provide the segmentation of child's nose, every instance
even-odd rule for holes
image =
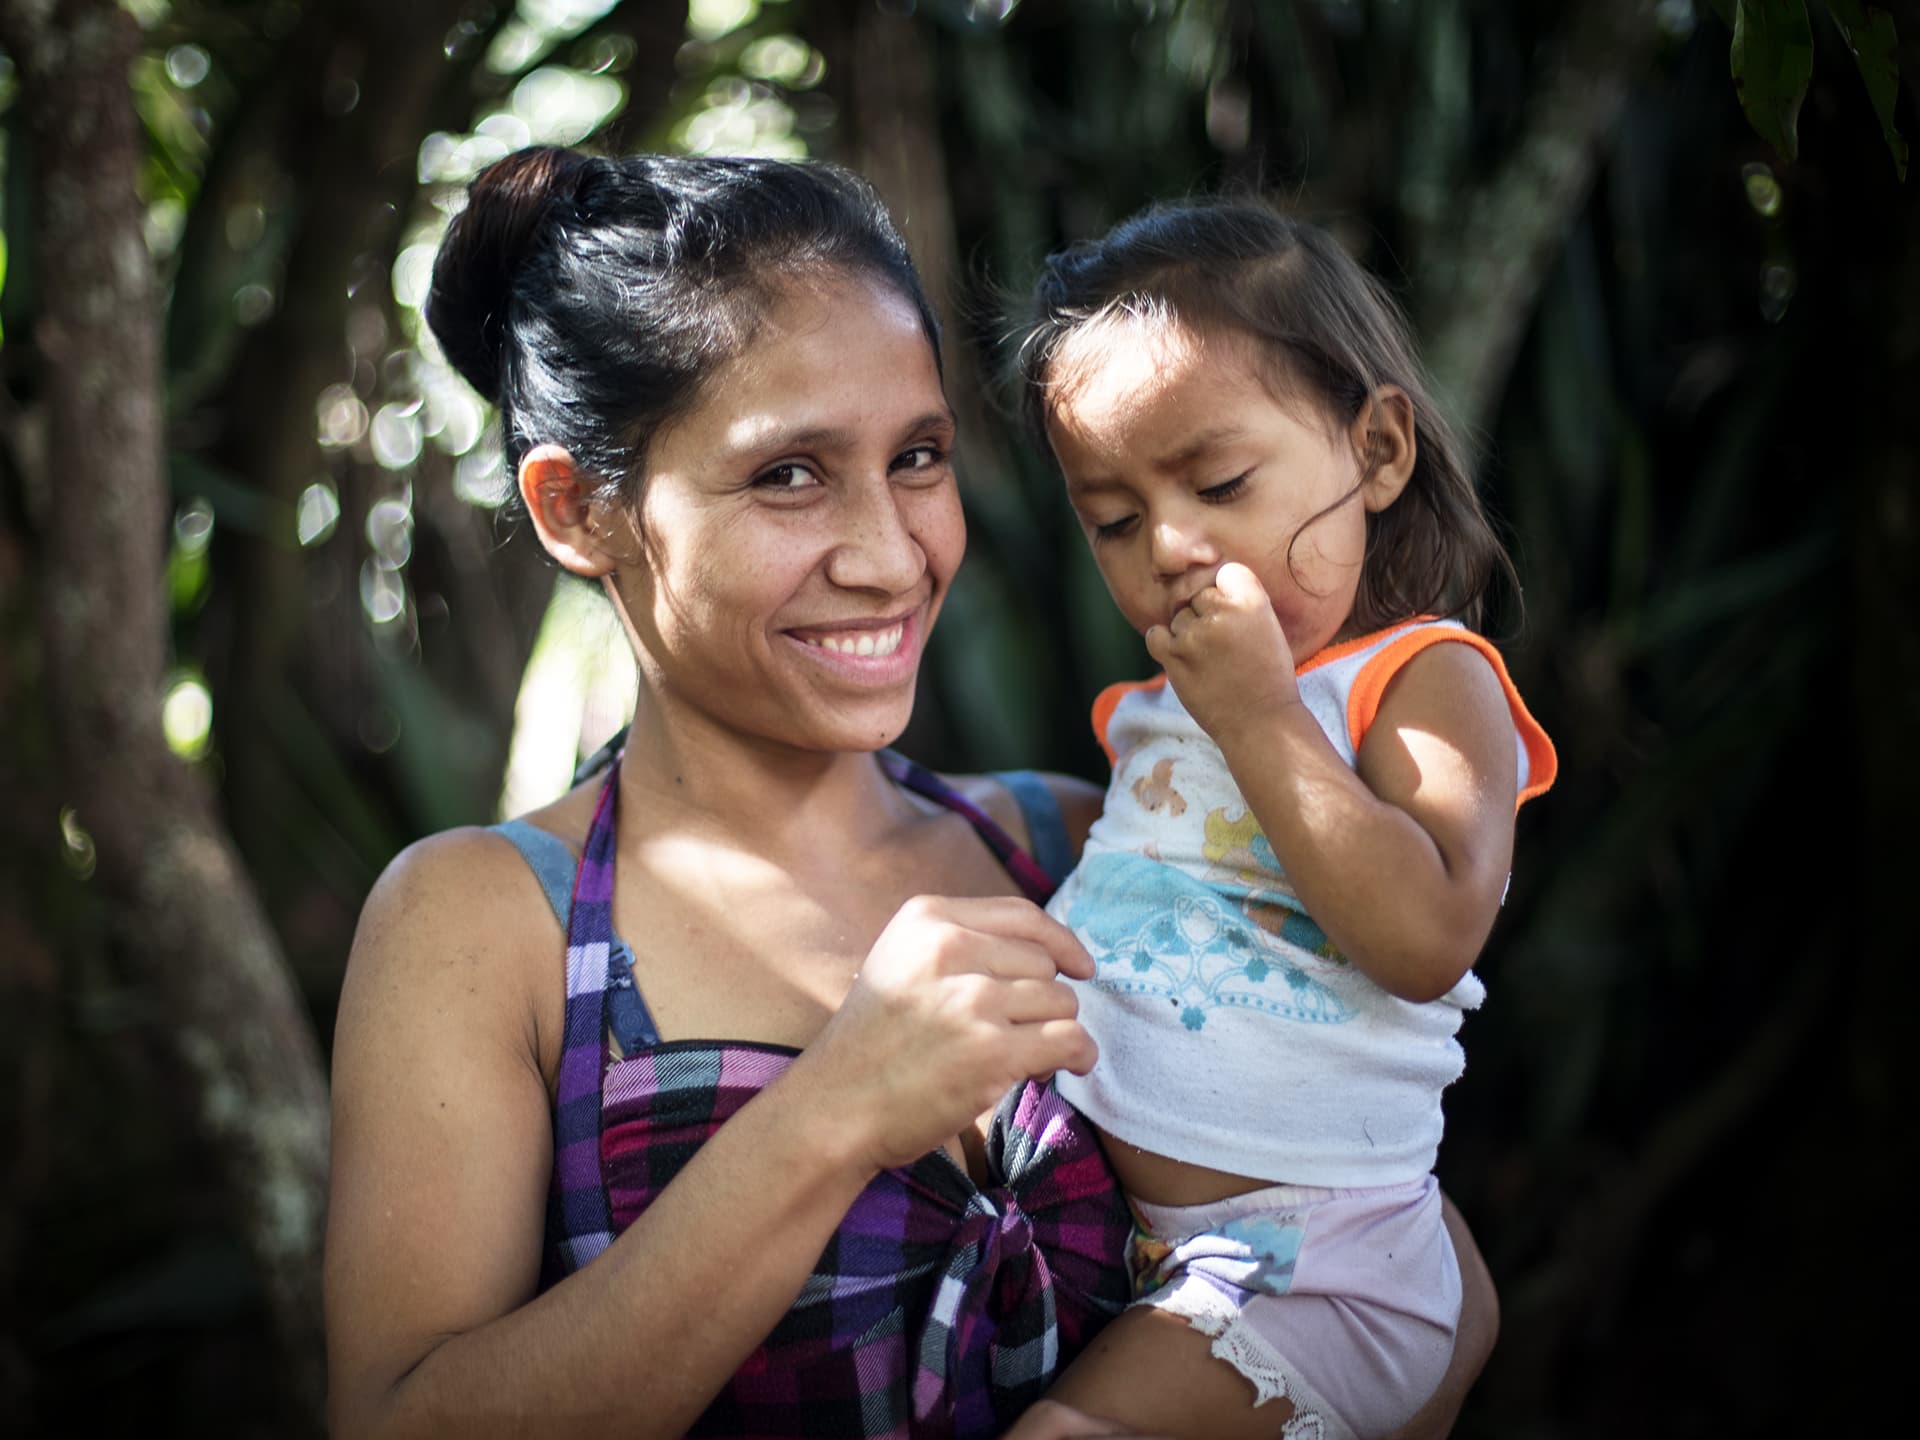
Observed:
[[[1215,565],[1219,560],[1219,554],[1205,526],[1186,518],[1167,518],[1154,521],[1151,533],[1151,560],[1158,574],[1170,578],[1184,574],[1197,566]]]

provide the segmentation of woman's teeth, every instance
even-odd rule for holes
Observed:
[[[867,631],[854,635],[824,637],[817,639],[808,639],[806,643],[838,653],[863,657],[885,657],[896,652],[903,638],[904,625],[896,625],[884,631]]]

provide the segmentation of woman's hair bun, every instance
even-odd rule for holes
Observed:
[[[595,162],[592,157],[558,147],[533,147],[513,153],[483,170],[469,186],[467,207],[452,221],[435,261],[425,315],[449,362],[490,402],[498,397],[507,311],[515,276],[537,243],[550,208],[556,200],[572,201]]]

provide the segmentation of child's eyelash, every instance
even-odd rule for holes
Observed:
[[[1246,486],[1249,472],[1215,486],[1199,491],[1199,497],[1209,503],[1223,503],[1236,497]]]
[[[1137,521],[1138,516],[1128,516],[1118,520],[1093,526],[1093,536],[1096,541],[1117,539],[1122,538],[1130,531]]]

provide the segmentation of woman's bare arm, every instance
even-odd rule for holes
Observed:
[[[1022,901],[912,901],[883,932],[839,1016],[789,1071],[723,1126],[603,1257],[535,1297],[552,1152],[548,1093],[539,1062],[539,984],[560,985],[555,931],[526,867],[502,841],[470,831],[425,842],[397,860],[369,900],[349,967],[335,1043],[333,1176],[325,1277],[333,1428],[338,1436],[597,1434],[679,1435],[783,1315],[854,1197],[880,1166],[904,1162],[958,1131],[980,1108],[975,1100],[1030,1072],[1090,1065],[1093,1052],[1062,985],[1060,1005],[1046,1003],[1057,970],[1092,968],[1064,931]],[[552,969],[526,965],[525,954],[554,954]]]
[[[524,864],[499,840],[466,833],[424,842],[397,861],[367,903],[343,993],[335,1047],[333,1176],[325,1268],[333,1422],[336,1435],[530,1434],[618,1421],[625,1434],[679,1434],[786,1308],[869,1171],[796,1084],[772,1087],[728,1124],[602,1260],[535,1299],[552,1153],[548,1095],[535,1041],[536,983],[561,986],[556,933]],[[527,939],[554,958],[551,968],[525,965]]]

